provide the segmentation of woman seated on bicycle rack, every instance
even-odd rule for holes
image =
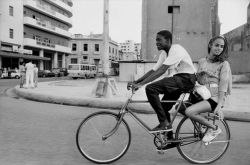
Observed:
[[[192,105],[187,108],[185,112],[188,117],[208,127],[209,128],[202,140],[205,142],[209,142],[214,139],[217,135],[221,133],[221,129],[207,121],[205,118],[200,115],[200,113],[208,112],[212,112],[218,115],[220,120],[224,118],[223,114],[221,110],[224,104],[226,98],[229,93],[230,95],[232,84],[232,78],[230,66],[227,60],[228,56],[227,52],[228,48],[227,40],[222,36],[216,36],[209,41],[208,48],[208,53],[206,57],[199,60],[198,64],[197,75],[197,80],[199,84],[204,85],[208,88],[211,94],[211,98],[199,102]]]
[[[171,109],[174,103],[161,103],[159,96],[159,94],[164,94],[162,100],[177,100],[182,93],[191,89],[194,87],[196,80],[195,72],[195,68],[192,61],[190,56],[186,50],[182,46],[178,44],[172,44],[172,33],[166,30],[164,30],[157,33],[156,40],[156,46],[160,53],[159,58],[155,66],[148,72],[143,76],[137,80],[131,83],[128,83],[128,87],[132,86],[135,88],[139,88],[147,83],[152,82],[146,86],[146,94],[149,102],[153,108],[157,115],[160,124],[151,130],[151,133],[154,133],[167,131],[171,131],[168,137],[172,139],[172,125],[170,125],[170,115],[168,111]],[[153,81],[168,71],[172,71],[169,77],[165,77],[162,79],[154,82]]]

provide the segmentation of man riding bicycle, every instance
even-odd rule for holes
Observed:
[[[172,130],[172,126],[170,124],[170,115],[168,111],[171,109],[174,103],[161,103],[159,96],[159,94],[164,94],[162,100],[177,100],[184,91],[188,91],[194,88],[195,83],[196,79],[195,73],[196,71],[190,56],[186,50],[182,46],[178,44],[172,44],[172,33],[166,30],[162,30],[157,33],[156,40],[156,45],[158,50],[160,54],[158,60],[156,64],[153,68],[140,78],[133,82],[128,83],[128,87],[132,86],[135,88],[139,88],[144,85],[150,82],[146,87],[146,94],[149,102],[153,108],[157,115],[159,121],[159,125],[152,129],[150,133],[156,133],[165,131],[169,131],[168,138],[172,138],[173,134]],[[167,72],[169,72],[168,76],[163,78],[160,80],[152,82]]]

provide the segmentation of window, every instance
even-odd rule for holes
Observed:
[[[9,29],[9,37],[13,39],[14,37],[14,30],[13,29]]]
[[[77,46],[74,42],[72,45],[72,51],[76,51],[77,50]]]
[[[9,6],[9,15],[12,16],[14,15],[14,10],[13,6]]]
[[[58,55],[58,67],[61,68],[62,67],[62,63],[63,59],[62,61],[62,55]]]
[[[176,14],[180,13],[180,6],[168,6],[168,13],[172,13]]]
[[[77,58],[71,58],[71,64],[77,64]]]
[[[99,52],[99,44],[95,44],[95,52]]]
[[[88,44],[84,44],[83,47],[83,51],[88,51]]]
[[[86,60],[88,59],[88,56],[83,56],[83,59]]]

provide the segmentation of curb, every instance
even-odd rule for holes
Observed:
[[[112,109],[117,110],[121,109],[124,104],[126,100],[111,99],[103,98],[94,98],[84,97],[79,99],[79,98],[61,96],[53,95],[49,95],[33,93],[34,92],[20,90],[18,86],[16,86],[13,90],[18,96],[29,100],[34,100],[34,101],[50,103],[66,105],[77,106],[96,108]],[[224,115],[226,120],[234,121],[249,122],[250,122],[250,113],[246,112],[242,112],[224,111]],[[137,103],[139,104],[134,104],[129,106],[129,110],[130,109],[137,113],[150,114],[155,114],[155,113],[151,107],[146,103]]]

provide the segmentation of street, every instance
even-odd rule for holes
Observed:
[[[90,108],[86,107],[69,106],[54,104],[43,103],[26,100],[19,98],[12,93],[11,88],[18,84],[19,80],[10,79],[8,80],[0,80],[0,164],[7,165],[78,165],[82,164],[87,165],[94,164],[81,156],[76,146],[75,139],[76,130],[80,122],[89,114],[103,109]],[[118,165],[152,165],[175,164],[182,165],[189,163],[179,155],[176,149],[169,150],[163,155],[159,155],[155,150],[152,137],[147,134],[131,117],[127,116],[126,119],[132,131],[132,140],[131,145],[128,151],[121,159],[111,164]],[[249,165],[250,159],[250,135],[250,123],[244,122],[238,122],[228,121],[231,130],[232,140],[228,150],[224,156],[213,164],[220,165]],[[148,123],[152,127],[157,124],[156,114],[139,114],[138,116]],[[53,79],[41,79],[41,81],[55,80]]]

